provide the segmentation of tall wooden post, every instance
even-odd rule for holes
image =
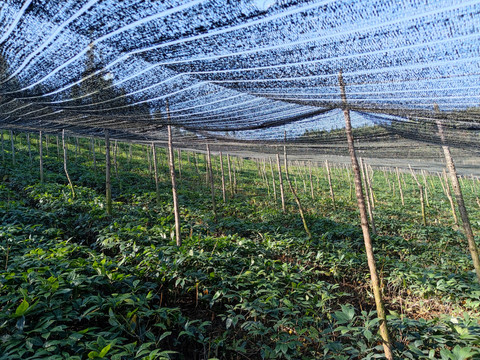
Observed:
[[[331,179],[331,174],[329,164],[327,159],[325,162],[327,173],[328,180],[330,193],[331,198],[334,211],[336,211],[335,197]]]
[[[181,156],[181,149],[177,149],[178,166],[179,176],[180,181],[182,178],[182,173]]]
[[[229,183],[231,191],[231,195],[233,198],[234,193],[233,186],[232,178],[231,163],[230,158],[230,154],[227,153],[227,165],[228,167]]]
[[[210,181],[211,192],[212,202],[212,206],[215,220],[215,222],[217,218],[216,207],[215,194],[214,183],[213,174],[210,151],[209,144],[206,145],[207,151],[207,169],[208,177]]]
[[[105,168],[106,180],[106,210],[108,215],[112,215],[112,206],[111,183],[111,168],[110,145],[110,140],[109,131],[105,129],[105,144],[106,164]]]
[[[95,173],[96,171],[96,151],[94,138],[92,137],[91,141],[92,151],[93,165]]]
[[[385,310],[380,287],[380,283],[376,267],[372,243],[370,236],[363,192],[361,182],[359,167],[355,151],[350,115],[345,91],[345,87],[341,70],[339,76],[339,81],[344,114],[346,126],[346,133],[349,151],[351,159],[355,182],[357,201],[360,214],[361,224],[364,240],[367,258],[376,305],[377,313],[380,323],[380,333],[383,340],[383,345],[385,356],[388,360],[393,360],[392,344],[388,330]]]
[[[30,135],[31,134],[27,133],[27,142],[29,157],[29,162],[32,163],[32,157],[31,146]]]
[[[280,191],[282,206],[282,212],[285,213],[286,211],[285,200],[283,183],[281,166],[280,162],[280,158],[278,153],[277,152],[276,156],[278,172],[279,180]]]
[[[289,177],[287,156],[286,145],[284,145],[284,160],[285,172],[286,180],[289,186],[289,188],[297,204],[302,221],[305,230],[307,234],[308,238],[311,238],[312,236],[305,219],[303,208],[294,188],[293,187],[291,181]]]
[[[158,166],[157,159],[157,155],[155,143],[152,143],[153,162],[154,170],[155,181],[156,191],[156,202],[158,206],[160,203],[160,196],[159,181]]]
[[[443,130],[443,126],[440,120],[436,121],[439,136],[441,141],[444,154],[452,186],[457,202],[458,208],[463,225],[473,263],[478,281],[480,282],[480,260],[478,250],[476,245],[467,210],[464,201],[463,196],[455,166],[449,147],[446,142]],[[435,110],[438,114],[439,110],[437,105],[435,105]]]
[[[67,152],[67,145],[65,139],[65,132],[66,131],[62,130],[62,145],[63,149],[64,165],[64,170],[70,187],[72,194],[72,198],[76,197],[75,196],[74,188],[68,172],[67,165],[67,159],[68,161]]]
[[[398,183],[399,190],[401,198],[402,206],[406,205],[405,204],[403,192],[402,185],[400,178],[399,170],[397,166],[396,169],[396,175]]]
[[[223,160],[223,155],[221,151],[220,152],[220,162],[221,172],[222,190],[223,202],[226,203],[226,193],[225,178]]]
[[[14,131],[10,130],[10,134],[11,150],[12,160],[12,164],[15,165],[15,150],[14,141],[13,132]]]
[[[2,158],[2,162],[5,163],[5,155],[4,138],[4,134],[3,130],[0,131],[1,133],[1,146]]]
[[[168,154],[170,174],[172,186],[172,190],[174,209],[175,226],[176,244],[179,248],[182,243],[181,239],[179,210],[178,201],[177,191],[175,170],[174,157],[172,137],[171,126],[169,125],[167,126],[168,138]],[[169,112],[168,101],[167,102],[167,116],[169,122],[170,120],[170,116]]]
[[[40,178],[40,182],[42,183],[44,182],[43,163],[43,136],[42,131],[39,131],[39,162]]]
[[[370,198],[368,194],[369,192],[368,175],[368,171],[364,162],[362,158],[360,158],[360,167],[364,185],[365,192],[367,193],[366,200],[368,213],[370,221],[371,229],[373,234],[377,234],[376,229],[373,213],[373,207],[371,203]]]
[[[269,158],[269,163],[272,179],[272,183],[274,199],[275,203],[277,202],[276,185],[274,173],[273,168],[272,161],[270,157]]]

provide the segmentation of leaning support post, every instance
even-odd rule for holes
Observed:
[[[106,181],[106,207],[107,213],[108,215],[112,215],[112,206],[111,183],[111,167],[110,146],[110,142],[109,131],[105,129],[105,139],[106,163],[105,167]]]
[[[282,207],[282,212],[285,213],[286,211],[285,200],[283,183],[281,166],[280,162],[280,158],[278,153],[277,152],[276,156],[278,172],[279,180],[280,193],[281,197]]]
[[[334,211],[336,211],[336,207],[335,198],[333,187],[332,185],[331,174],[328,160],[325,161],[325,162],[327,174],[329,186],[330,196],[331,198]]]
[[[367,171],[366,166],[364,163],[363,158],[360,158],[360,166],[361,172],[363,179],[363,186],[365,190],[367,196],[366,197],[367,208],[370,221],[371,229],[373,234],[377,234],[376,229],[373,213],[373,209],[368,192],[369,194],[368,173],[368,169]]]
[[[223,160],[223,155],[221,151],[220,153],[220,162],[221,172],[222,188],[222,192],[223,202],[226,203],[226,191],[225,178]]]
[[[0,131],[1,135],[1,148],[2,158],[2,162],[5,163],[5,156],[4,139],[4,134],[3,130]]]
[[[10,136],[11,148],[12,160],[12,164],[15,165],[15,148],[14,143],[13,132],[14,131],[10,130]]]
[[[32,157],[31,146],[30,135],[31,134],[27,133],[27,142],[29,157],[29,162],[32,163]]]
[[[156,202],[158,206],[160,203],[160,196],[159,179],[158,168],[157,159],[157,155],[155,143],[152,143],[153,160],[154,170],[155,181],[156,191]]]
[[[473,263],[478,281],[480,282],[480,260],[478,250],[476,245],[467,210],[464,201],[463,196],[455,166],[449,147],[446,142],[443,130],[443,126],[440,120],[436,121],[439,136],[441,141],[444,154],[452,186],[457,202],[458,208],[463,225]],[[439,108],[435,104],[435,111],[439,113]]]
[[[405,206],[404,195],[403,196],[402,184],[400,178],[399,170],[397,166],[396,169],[396,175],[398,183],[399,190],[401,198],[402,206]]]
[[[215,194],[214,183],[212,165],[211,160],[211,156],[209,144],[206,145],[207,151],[207,171],[211,189],[212,205],[214,216],[215,222],[217,219],[216,207]]]
[[[181,239],[180,224],[180,220],[178,200],[177,191],[175,171],[174,156],[173,147],[171,126],[169,125],[167,126],[168,138],[168,152],[169,166],[172,186],[172,190],[174,210],[175,226],[176,244],[179,248],[182,243]],[[170,114],[169,112],[168,99],[166,104],[167,118],[170,123]]]
[[[276,186],[275,179],[272,162],[271,158],[269,156],[269,163],[272,179],[273,194],[274,198],[274,202],[276,203],[277,201]]]
[[[286,180],[289,186],[289,188],[297,204],[302,221],[305,231],[306,232],[309,239],[312,237],[311,233],[309,230],[304,214],[303,208],[295,190],[292,185],[291,181],[289,177],[288,166],[287,154],[286,145],[284,145],[284,158],[285,172]]]
[[[44,181],[43,162],[43,136],[42,131],[39,131],[39,162],[40,178],[40,182],[43,183]]]
[[[75,196],[74,188],[67,169],[67,147],[65,139],[65,132],[66,131],[62,130],[62,145],[63,149],[64,165],[64,170],[70,187],[72,194],[72,198],[76,197]]]
[[[361,224],[364,240],[367,258],[376,305],[377,313],[380,323],[380,333],[383,340],[383,345],[385,356],[388,360],[393,360],[392,343],[388,330],[385,310],[380,287],[380,281],[377,272],[372,243],[370,236],[363,192],[362,188],[361,179],[358,162],[356,156],[349,109],[348,108],[343,78],[341,70],[339,76],[339,81],[344,114],[346,126],[345,127],[349,151],[351,159],[354,176],[357,201],[360,214]]]
[[[232,177],[231,164],[230,158],[230,154],[227,153],[227,162],[228,170],[229,182],[231,194],[232,198],[233,197],[234,193]]]

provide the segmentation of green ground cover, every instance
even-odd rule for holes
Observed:
[[[44,162],[46,182],[39,183],[37,140],[33,139],[31,162],[23,133],[16,138],[17,151],[14,165],[5,142],[0,189],[0,359],[356,359],[381,358],[383,353],[360,229],[348,171],[341,167],[331,169],[336,203],[334,209],[324,168],[312,167],[312,199],[308,168],[294,163],[290,169],[313,236],[307,239],[295,203],[286,187],[288,213],[282,214],[277,181],[277,202],[273,197],[272,179],[266,162],[268,188],[261,175],[262,165],[250,160],[232,159],[236,169],[236,190],[233,195],[227,175],[227,203],[222,202],[218,155],[214,158],[218,220],[213,217],[209,187],[206,183],[204,155],[182,154],[182,176],[178,179],[183,243],[179,249],[175,245],[171,192],[164,149],[159,149],[160,195],[158,203],[146,156],[145,146],[133,145],[131,158],[128,144],[119,145],[117,170],[113,172],[113,216],[105,214],[104,162],[98,146],[95,171],[88,150],[89,140],[81,139],[78,154],[71,140],[68,168],[77,193],[72,197],[55,144],[52,140]],[[480,291],[463,235],[454,224],[447,199],[435,174],[427,175],[427,225],[423,226],[417,186],[408,172],[401,175],[406,205],[401,204],[395,172],[373,171],[377,234],[373,239],[397,358],[407,359],[480,359]],[[476,199],[480,186],[477,180],[463,179],[464,190],[474,229],[479,232],[480,209]]]

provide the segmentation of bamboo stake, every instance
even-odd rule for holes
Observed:
[[[94,170],[96,173],[96,155],[95,142],[93,136],[92,138],[91,144],[92,146],[92,150],[93,164]]]
[[[228,170],[229,182],[231,194],[232,198],[233,196],[233,187],[232,176],[231,165],[230,154],[227,153],[227,164]]]
[[[269,162],[270,168],[272,179],[272,183],[274,199],[275,203],[277,202],[276,184],[275,179],[273,168],[272,161],[270,157],[269,158]]]
[[[75,198],[75,194],[73,185],[68,172],[67,167],[67,158],[68,160],[67,153],[67,145],[65,139],[65,132],[66,131],[62,130],[62,142],[64,161],[64,170],[70,187],[72,194],[72,198]]]
[[[150,148],[147,144],[146,147],[147,157],[148,165],[148,169],[149,177],[151,180],[152,174],[152,165],[150,153]]]
[[[59,162],[60,158],[60,150],[59,141],[59,137],[60,136],[56,135],[56,141],[57,155],[57,159]]]
[[[332,184],[331,177],[330,169],[328,160],[326,160],[325,163],[327,172],[327,176],[329,185],[330,195],[331,198],[334,211],[336,211],[336,207],[335,198],[334,192]]]
[[[49,157],[49,138],[48,134],[45,134],[45,152],[47,157]]]
[[[181,156],[181,149],[177,149],[178,166],[179,176],[179,180],[183,179],[182,178],[182,173]]]
[[[110,146],[110,142],[109,131],[105,129],[105,149],[106,163],[105,167],[106,179],[106,207],[107,215],[112,215],[112,205],[111,182],[111,169]]]
[[[221,151],[220,152],[220,162],[221,174],[222,188],[222,192],[223,202],[226,203],[226,193],[225,178],[223,160],[223,155]]]
[[[445,184],[445,186],[443,186],[443,182],[441,180],[442,185],[444,188],[445,193],[450,203],[452,214],[454,220],[454,224],[457,225],[458,225],[458,221],[452,195],[450,189],[450,187],[445,169],[443,171],[443,180]]]
[[[210,149],[209,144],[206,145],[207,149],[207,164],[209,176],[211,190],[212,204],[215,222],[217,219],[216,205],[215,196],[215,192],[213,174],[211,159]]]
[[[3,130],[0,131],[1,137],[1,144],[2,160],[3,165],[5,162],[5,155],[4,138],[4,134]]]
[[[285,172],[286,180],[289,186],[289,188],[297,204],[302,221],[305,231],[306,232],[309,239],[312,237],[311,232],[310,232],[304,215],[304,211],[300,201],[297,195],[295,190],[292,185],[291,181],[289,177],[288,167],[287,154],[286,146],[284,144],[284,160]]]
[[[428,185],[426,177],[425,172],[423,169],[421,172],[424,182],[425,196],[426,206],[430,207],[428,195]]]
[[[373,170],[370,166],[370,173],[368,170],[368,164],[365,162],[364,164],[366,172],[366,179],[368,188],[368,192],[367,193],[370,198],[371,207],[372,209],[372,213],[375,209],[375,197],[374,195],[372,183],[373,183]]]
[[[345,90],[345,86],[343,80],[342,72],[340,70],[339,77],[340,88],[346,127],[345,125],[349,151],[353,168],[358,206],[360,212],[361,224],[365,245],[368,263],[376,305],[378,317],[380,321],[380,333],[383,340],[383,345],[385,356],[388,360],[393,360],[392,343],[388,330],[384,305],[381,293],[380,282],[378,277],[371,239],[370,236],[364,198],[362,189],[361,180],[358,162],[356,157],[350,117]]]
[[[114,142],[114,168],[116,177],[118,178],[118,163],[117,159],[118,149],[118,143],[116,139]]]
[[[285,201],[284,190],[283,185],[282,172],[281,167],[279,154],[277,152],[276,156],[278,172],[279,180],[280,191],[282,206],[282,212],[284,213],[286,212]]]
[[[398,184],[398,186],[400,194],[402,205],[403,206],[405,205],[403,192],[402,185],[400,178],[399,170],[397,166],[396,169],[396,173]]]
[[[40,182],[43,183],[44,181],[43,162],[43,144],[42,135],[42,131],[39,131],[39,159],[40,177]]]
[[[309,177],[310,185],[311,195],[312,201],[314,198],[314,190],[312,178],[312,166],[310,161],[309,166]]]
[[[415,173],[409,164],[409,168],[411,172],[413,178],[417,184],[418,187],[420,192],[420,198],[422,215],[423,225],[425,226],[427,225],[426,216],[425,206],[424,195],[423,187],[418,180],[418,179]]]
[[[158,170],[157,155],[155,143],[152,142],[152,148],[153,160],[154,172],[156,191],[156,201],[157,205],[160,205],[160,197],[159,178]]]
[[[29,157],[29,162],[32,163],[32,157],[31,146],[30,135],[31,134],[27,133],[27,142]]]
[[[449,170],[450,179],[457,202],[458,207],[462,221],[470,252],[478,281],[480,282],[480,260],[468,214],[464,201],[463,196],[455,166],[451,155],[449,146],[447,145],[443,131],[443,126],[440,120],[436,120],[438,132],[441,141],[448,170]],[[439,113],[439,108],[435,104],[435,111]]]
[[[11,147],[12,159],[12,163],[14,166],[16,162],[15,159],[15,148],[14,143],[13,132],[14,131],[10,130],[10,135]]]
[[[365,190],[366,194],[366,200],[368,213],[370,221],[371,229],[373,234],[377,234],[374,218],[373,213],[373,208],[371,204],[369,195],[368,172],[365,164],[363,158],[360,158],[360,165],[361,173],[363,180],[363,186]]]
[[[179,248],[182,244],[181,235],[179,209],[177,191],[175,170],[174,155],[172,137],[171,126],[169,125],[167,126],[168,136],[168,140],[169,166],[172,185],[172,190],[174,209],[175,224],[176,244]],[[170,116],[168,104],[168,100],[166,104],[167,110],[167,118],[170,123]]]

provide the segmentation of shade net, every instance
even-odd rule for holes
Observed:
[[[373,156],[391,156],[418,148],[412,155],[438,157],[438,150],[424,151],[426,144],[440,144],[436,122],[442,122],[447,143],[475,154],[479,151],[480,29],[480,1],[360,0],[338,1],[213,0],[209,1],[83,0],[3,0],[0,4],[0,107],[0,126],[4,129],[55,132],[63,130],[82,136],[103,136],[105,128],[118,140],[165,142],[167,124],[173,125],[175,142],[180,146],[193,147],[208,142],[265,152],[286,141],[300,153],[346,154],[346,137],[339,129],[344,127],[343,109],[349,108],[359,147]],[[339,84],[341,70],[348,103],[342,103]]]

